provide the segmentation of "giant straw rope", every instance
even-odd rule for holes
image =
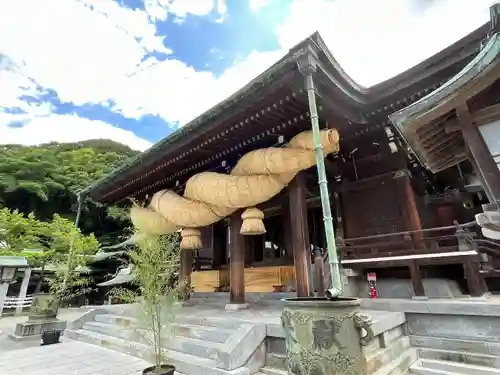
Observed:
[[[256,235],[266,233],[263,222],[264,214],[254,206],[269,200],[285,188],[298,172],[308,169],[316,164],[313,136],[311,131],[304,131],[293,138],[282,149],[274,147],[254,150],[242,156],[230,174],[210,172],[201,172],[191,177],[187,182],[183,197],[170,190],[160,190],[154,194],[148,207],[134,206],[131,210],[131,219],[138,232],[156,235],[172,233],[182,228],[182,236],[181,249],[201,249],[200,228],[214,223],[242,208],[247,208],[242,215],[243,222],[240,233],[244,235]],[[321,131],[320,136],[324,156],[339,151],[339,135],[335,129]]]

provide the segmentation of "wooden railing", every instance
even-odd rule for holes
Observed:
[[[339,246],[339,253],[341,261],[347,259],[357,259],[368,258],[378,256],[389,256],[417,254],[424,252],[438,252],[455,251],[460,250],[460,247],[473,246],[473,240],[477,235],[477,224],[473,222],[463,224],[394,233],[376,235],[364,237],[344,239],[343,245]]]
[[[6,297],[4,303],[4,310],[21,308],[22,309],[27,308],[31,306],[33,300],[33,296],[26,296],[25,298],[15,297]]]
[[[376,235],[338,240],[337,247],[340,262],[352,263],[355,259],[357,264],[362,264],[364,259],[368,262],[378,258],[387,259],[387,267],[391,267],[391,259],[407,258],[410,264],[412,258],[425,257],[434,258],[445,253],[455,254],[460,251],[473,250],[481,251],[482,247],[478,246],[481,242],[476,222],[467,223],[449,226]],[[331,287],[330,268],[328,262],[328,255],[326,251],[324,255],[323,277],[325,289]],[[487,249],[492,256],[500,257],[500,247],[495,249]],[[442,257],[443,264],[446,262],[446,257]]]
[[[482,268],[481,272],[484,277],[500,277],[500,241],[496,241],[482,237],[474,239],[474,243],[477,249],[480,253],[484,254],[487,260]]]

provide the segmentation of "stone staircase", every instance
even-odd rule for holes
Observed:
[[[262,314],[259,319],[244,319],[244,313],[222,313],[215,309],[187,308],[178,314],[174,328],[175,336],[163,345],[168,351],[168,361],[174,365],[180,373],[188,375],[287,375],[286,368],[283,337],[276,322],[266,322]],[[460,331],[467,339],[461,339],[462,334],[457,334],[454,339],[450,333],[428,330],[422,335],[416,334],[409,324],[404,313],[365,311],[373,320],[374,338],[363,349],[369,375],[407,375],[411,374],[428,375],[490,375],[500,374],[500,338],[485,331],[484,324],[473,332]],[[65,334],[65,338],[78,340],[123,352],[151,361],[147,347],[136,340],[136,322],[131,311],[108,308],[89,311],[86,315],[70,325]],[[431,332],[441,337],[430,337]],[[256,309],[251,315],[259,313]]]
[[[256,373],[264,366],[265,358],[265,344],[266,328],[265,324],[255,324],[233,319],[226,319],[210,317],[178,316],[174,328],[175,337],[164,344],[167,351],[168,362],[176,366],[178,372],[188,375],[250,375]],[[137,341],[136,320],[132,317],[120,315],[113,315],[103,310],[98,312],[91,312],[67,329],[65,333],[65,338],[82,341],[126,353],[148,360],[152,360],[145,344]]]
[[[375,337],[363,349],[363,353],[366,359],[367,373],[375,375],[403,375],[407,372],[411,364],[417,360],[416,350],[411,347],[409,337],[405,335],[405,321],[404,314],[394,314],[393,316],[383,319],[377,319],[377,315],[373,316],[374,320],[372,327]]]
[[[500,375],[500,342],[495,342],[439,338],[416,336],[410,336],[410,344],[417,349],[418,360],[411,365],[410,370],[410,374],[426,375],[450,375],[454,374],[463,375],[492,375],[496,374]]]

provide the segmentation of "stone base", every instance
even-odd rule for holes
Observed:
[[[40,336],[44,331],[49,331],[53,330],[62,331],[66,329],[67,322],[54,319],[55,320],[28,321],[21,323],[16,324],[15,332],[15,336],[22,337]]]
[[[32,344],[33,343],[40,343],[41,341],[41,335],[27,336],[21,336],[17,335],[14,333],[9,333],[8,336],[9,339],[16,342],[25,344],[28,343]]]
[[[225,310],[232,311],[237,311],[245,309],[249,306],[248,305],[247,303],[238,304],[234,304],[230,303],[225,305]]]

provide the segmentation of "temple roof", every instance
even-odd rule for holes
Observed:
[[[462,134],[456,124],[458,122],[455,110],[457,104],[464,103],[484,90],[498,80],[500,69],[500,34],[494,34],[475,58],[458,73],[437,89],[411,105],[389,116],[392,122],[407,141],[422,163],[432,172],[437,172],[459,163],[468,158]]]
[[[360,126],[370,126],[375,121],[387,121],[387,115],[409,104],[435,88],[460,69],[478,53],[481,41],[486,37],[489,28],[487,23],[459,41],[414,67],[390,79],[369,88],[361,87],[349,77],[334,58],[319,33],[315,33],[295,46],[280,60],[231,96],[154,145],[148,150],[130,159],[118,168],[81,191],[81,195],[89,195],[96,200],[106,202],[116,202],[132,195],[141,196],[155,189],[172,188],[179,180],[214,164],[216,158],[225,158],[229,153],[244,152],[246,144],[254,142],[252,146],[264,146],[270,143],[259,143],[259,139],[273,136],[269,123],[288,124],[296,125],[295,132],[309,128],[307,98],[303,89],[303,77],[298,68],[298,59],[306,54],[312,55],[316,63],[315,79],[320,106],[342,120],[340,126],[341,136],[353,132]],[[251,139],[252,140],[235,146],[235,139]],[[206,155],[216,154],[219,149],[227,150],[215,157]],[[285,134],[278,124],[279,134]],[[186,172],[177,173],[181,169]]]

